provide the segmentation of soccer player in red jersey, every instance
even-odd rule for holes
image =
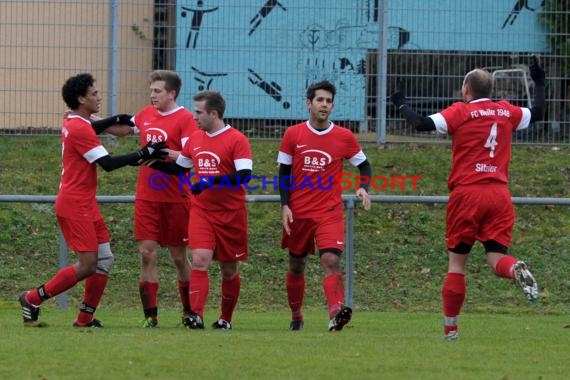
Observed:
[[[289,250],[289,267],[286,276],[286,286],[288,301],[292,314],[290,329],[294,331],[303,329],[304,323],[302,310],[305,286],[304,274],[307,257],[315,252],[315,241],[318,248],[322,267],[325,273],[323,287],[328,306],[329,322],[329,331],[339,331],[351,320],[352,309],[345,305],[343,277],[340,267],[340,257],[344,249],[345,229],[342,196],[339,181],[344,159],[359,168],[360,175],[366,178],[371,178],[371,167],[357,140],[352,132],[331,122],[329,117],[334,108],[335,86],[327,80],[313,84],[309,87],[306,94],[306,105],[309,112],[309,120],[287,128],[279,148],[278,160],[279,166],[279,187],[282,209],[283,230],[281,247]],[[365,210],[370,210],[371,202],[367,190],[367,183],[361,183],[355,194],[362,199]]]
[[[139,242],[139,250],[141,257],[141,268],[139,288],[144,314],[143,326],[151,328],[158,326],[158,308],[157,295],[159,287],[157,260],[157,252],[158,246],[168,247],[177,272],[179,293],[182,305],[183,322],[190,312],[189,289],[189,279],[191,267],[186,250],[188,238],[188,215],[190,204],[190,190],[180,186],[178,174],[168,175],[161,173],[147,165],[140,165],[136,194],[134,220],[135,239]],[[181,80],[176,72],[165,70],[155,70],[150,75],[150,95],[151,103],[134,115],[135,132],[139,133],[142,147],[149,142],[166,142],[170,151],[181,151],[193,132],[198,130],[194,115],[176,102],[182,86]]]
[[[475,241],[480,241],[485,248],[488,266],[500,277],[511,279],[519,285],[529,300],[533,301],[538,298],[538,285],[525,263],[508,254],[508,248],[511,240],[515,214],[508,185],[508,171],[511,154],[512,132],[527,128],[531,122],[542,120],[545,106],[545,74],[536,57],[530,68],[530,73],[535,85],[534,105],[531,109],[515,106],[506,101],[492,101],[493,78],[489,72],[481,69],[471,70],[464,78],[462,89],[463,102],[457,102],[440,112],[427,117],[420,116],[408,105],[404,94],[399,91],[392,94],[391,99],[406,119],[419,131],[436,131],[451,135],[453,161],[448,183],[450,194],[447,210],[446,231],[446,243],[449,254],[448,271],[442,289],[444,321],[444,339],[453,340],[458,338],[458,318],[466,296],[466,284],[465,280],[466,266],[470,251]]]
[[[168,247],[177,272],[178,289],[182,305],[182,322],[188,321],[186,317],[190,314],[189,291],[189,279],[191,268],[186,251],[188,236],[188,215],[190,204],[190,190],[180,185],[178,174],[167,175],[149,167],[150,161],[140,166],[136,189],[134,224],[135,238],[139,243],[139,249],[141,260],[139,291],[144,313],[143,327],[152,328],[158,326],[158,298],[159,282],[157,261],[158,257],[158,246]],[[183,85],[177,73],[169,70],[155,70],[149,74],[151,104],[143,108],[130,121],[134,128],[123,125],[108,126],[115,119],[104,119],[93,123],[97,133],[103,132],[119,136],[125,136],[131,134],[139,134],[142,147],[150,142],[165,142],[168,146],[167,150],[171,155],[170,160],[174,161],[192,133],[198,130],[193,114],[175,102]],[[127,115],[117,115],[123,121]]]
[[[35,289],[22,293],[19,299],[22,307],[24,326],[39,326],[38,319],[42,302],[67,290],[85,278],[85,290],[79,313],[73,325],[77,327],[102,327],[101,322],[93,317],[104,291],[114,260],[109,241],[109,233],[100,213],[96,199],[97,177],[96,162],[105,170],[109,171],[144,160],[159,158],[169,153],[160,150],[167,146],[163,143],[150,143],[140,150],[126,155],[112,157],[101,144],[94,131],[90,119],[93,114],[99,112],[101,99],[93,77],[89,74],[80,74],[67,80],[62,89],[62,95],[71,112],[64,121],[61,135],[62,147],[62,170],[59,190],[55,204],[55,211],[61,231],[70,249],[76,253],[77,263],[63,268],[47,282]]]
[[[252,176],[252,158],[250,145],[247,137],[240,132],[224,122],[225,100],[219,92],[211,91],[203,91],[194,96],[194,115],[200,129],[192,135],[179,156],[175,164],[157,163],[151,166],[163,171],[173,173],[183,173],[193,168],[198,179],[190,183],[190,175],[186,175],[185,187],[192,188],[192,205],[189,218],[189,246],[192,259],[192,270],[190,278],[190,302],[193,312],[185,321],[185,326],[191,329],[204,329],[204,308],[208,299],[209,287],[208,268],[213,259],[218,261],[222,277],[221,292],[221,314],[211,327],[219,329],[232,329],[232,316],[238,300],[240,291],[240,278],[238,262],[248,260],[248,237],[245,188],[242,184]]]

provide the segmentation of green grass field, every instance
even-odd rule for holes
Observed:
[[[279,247],[280,215],[278,204],[249,204],[250,261],[242,267],[242,290],[232,332],[211,331],[199,332],[176,329],[178,300],[174,270],[167,253],[159,256],[159,270],[161,282],[159,297],[161,328],[151,331],[140,328],[141,311],[137,285],[139,260],[132,234],[133,204],[107,204],[100,207],[110,229],[116,261],[105,295],[97,314],[107,327],[99,331],[76,330],[70,327],[82,295],[82,285],[69,290],[69,310],[57,310],[57,300],[48,300],[40,318],[51,326],[44,329],[23,328],[16,300],[20,292],[46,281],[58,270],[58,230],[52,204],[0,203],[0,377],[4,379],[125,378],[173,379],[188,376],[208,378],[289,378],[293,379],[350,378],[405,379],[567,379],[570,315],[570,207],[561,206],[518,206],[511,254],[526,260],[540,284],[540,302],[531,305],[512,283],[497,278],[487,269],[481,247],[475,246],[468,268],[468,292],[461,319],[461,339],[456,342],[442,342],[440,289],[448,261],[445,252],[445,204],[374,204],[370,213],[356,210],[355,247],[354,321],[341,333],[329,335],[322,291],[322,271],[314,258],[307,265],[306,330],[298,335],[288,331],[289,316],[284,287],[287,256]],[[58,137],[16,136],[0,138],[0,194],[56,194],[60,168]],[[416,190],[374,192],[378,195],[447,195],[446,180],[450,163],[449,145],[389,145],[381,150],[372,144],[363,146],[376,175],[423,175]],[[570,147],[543,147],[515,146],[511,168],[511,191],[517,197],[568,197],[570,185]],[[134,195],[136,168],[125,168],[111,173],[99,172],[99,195]],[[277,175],[277,141],[252,141],[255,175]],[[216,266],[212,266],[208,322],[213,322],[219,302],[219,276]],[[119,139],[110,152],[123,153],[136,149],[136,139]],[[254,194],[275,194],[259,191]]]
[[[25,328],[15,316],[20,312],[15,304],[4,303],[0,308],[0,329],[2,333],[0,377],[4,379],[172,379],[189,378],[212,379],[374,379],[514,379],[568,379],[570,329],[568,316],[504,314],[472,314],[464,316],[460,340],[453,342],[442,341],[440,333],[440,315],[435,313],[381,312],[362,312],[354,314],[354,319],[342,332],[330,333],[326,330],[327,322],[326,311],[312,309],[307,313],[305,330],[301,332],[288,332],[289,314],[285,311],[241,311],[236,314],[233,331],[223,331],[207,329],[203,331],[187,330],[176,326],[179,321],[178,312],[171,310],[165,312],[158,329],[142,329],[138,323],[139,313],[128,309],[103,309],[99,316],[106,324],[106,328],[82,330],[69,327],[75,316],[75,310],[62,311],[52,308],[43,311],[43,318],[50,326],[43,328]],[[208,310],[207,314],[213,315],[217,310]]]

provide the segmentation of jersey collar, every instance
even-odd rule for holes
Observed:
[[[308,121],[307,119],[306,124],[309,130],[318,135],[324,135],[332,131],[334,126],[335,125],[331,122],[329,122],[329,127],[323,130],[318,130],[314,128],[311,124],[309,120]]]
[[[213,133],[210,133],[206,132],[206,135],[209,137],[214,137],[221,134],[231,128],[231,126],[227,124],[223,128]]]

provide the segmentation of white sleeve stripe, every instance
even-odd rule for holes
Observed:
[[[236,168],[236,171],[248,169],[246,170],[252,170],[253,165],[251,159],[247,159],[243,158],[242,159],[238,159],[234,160],[234,164]]]
[[[279,151],[277,161],[278,163],[286,165],[292,165],[293,157],[290,155],[281,151]]]
[[[361,151],[359,151],[359,152],[349,159],[350,164],[356,167],[365,161],[367,158],[363,152]]]
[[[445,119],[441,113],[437,113],[429,116],[433,121],[435,125],[437,133],[438,132],[444,134],[448,133],[448,130],[447,123]]]
[[[193,161],[190,159],[180,154],[177,159],[175,163],[185,168],[192,168],[193,166]]]
[[[523,107],[521,107],[522,113],[522,117],[520,122],[516,129],[517,130],[521,130],[525,129],[529,127],[531,118],[531,114],[530,109]]]
[[[134,123],[132,124],[136,124],[132,127],[133,131],[133,134],[136,135],[140,133],[140,131],[138,127],[137,126],[137,121],[134,115],[131,120]]]
[[[86,152],[83,156],[90,164],[94,162],[98,159],[109,154],[105,148],[101,145],[100,145]]]

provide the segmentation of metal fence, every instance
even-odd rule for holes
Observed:
[[[447,141],[447,137],[415,133],[397,114],[387,101],[389,94],[398,87],[406,90],[413,105],[424,114],[434,113],[459,99],[463,75],[475,67],[483,67],[494,73],[496,80],[495,97],[508,99],[519,105],[528,105],[533,93],[532,83],[527,80],[529,56],[536,53],[540,56],[547,72],[547,120],[516,136],[517,142],[570,144],[569,102],[567,93],[570,75],[570,0],[482,0],[475,2],[456,0],[431,1],[415,0],[333,0],[309,3],[302,0],[90,0],[2,0],[0,4],[0,102],[0,133],[57,133],[65,107],[60,94],[61,85],[68,76],[81,72],[93,73],[103,94],[102,116],[119,112],[133,113],[148,103],[148,73],[154,69],[174,69],[181,75],[184,84],[178,103],[192,109],[191,96],[202,89],[222,90],[228,101],[227,119],[252,138],[279,138],[287,125],[306,118],[304,91],[309,83],[322,79],[332,80],[338,88],[333,119],[354,130],[362,141],[396,142],[421,141]]]
[[[361,201],[355,196],[343,195],[346,213],[346,237],[344,258],[345,262],[345,293],[346,304],[352,308],[354,299],[355,266],[354,253],[354,245],[355,207]],[[377,196],[371,196],[372,203],[418,203],[427,204],[448,203],[448,196]],[[56,200],[54,195],[0,195],[0,203],[52,203]],[[526,197],[512,197],[513,204],[570,206],[570,198],[548,198]],[[98,203],[133,203],[135,200],[134,196],[97,196]],[[59,258],[60,268],[68,265],[68,249],[62,234],[59,236]],[[253,203],[268,202],[279,203],[279,195],[247,195],[247,202]],[[67,307],[67,297],[64,293],[59,296],[59,305],[62,309]]]

